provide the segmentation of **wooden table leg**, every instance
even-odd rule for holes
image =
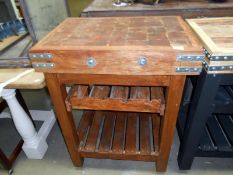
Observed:
[[[72,112],[67,111],[65,103],[65,100],[67,96],[67,91],[66,93],[65,85],[61,84],[60,83],[57,77],[57,74],[47,74],[45,75],[47,84],[54,106],[56,115],[60,124],[65,141],[72,160],[75,166],[82,166],[83,162],[83,159],[78,152],[79,140],[76,130],[76,127],[73,119]]]
[[[158,172],[162,172],[166,171],[169,156],[171,147],[173,140],[174,133],[176,125],[176,122],[183,91],[184,86],[186,77],[185,75],[183,76],[171,76],[170,80],[170,84],[167,91],[166,102],[166,107],[165,114],[162,120],[161,137],[160,147],[159,156],[156,163],[156,169]]]
[[[179,168],[183,170],[187,170],[190,169],[199,143],[200,139],[205,128],[205,125],[209,116],[212,114],[214,107],[213,105],[214,99],[218,90],[221,76],[212,74],[207,74],[206,71],[202,71],[202,72],[198,79],[196,88],[194,92],[192,103],[189,113],[187,117],[186,125],[184,131],[183,136],[181,140],[180,145],[178,156],[178,162]]]

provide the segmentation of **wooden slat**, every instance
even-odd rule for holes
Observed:
[[[153,98],[152,102],[150,99],[150,87],[131,87],[130,98],[128,98],[129,92],[129,87],[113,86],[110,92],[110,86],[93,86],[88,97],[86,94],[89,88],[86,86],[74,86],[74,90],[70,90],[72,94],[68,96],[72,98],[67,98],[66,103],[67,101],[67,109],[70,109],[70,106],[75,109],[98,110],[124,111],[141,112],[147,112],[158,113],[163,114],[165,107],[161,105],[161,101],[164,101],[163,96],[161,94],[161,100]],[[153,97],[159,96],[159,93],[163,94],[162,93],[162,88],[159,92],[156,91],[157,94],[154,94]],[[80,90],[81,92],[77,92]],[[83,98],[80,97],[83,96]]]
[[[93,86],[92,88],[89,96],[95,98],[101,98],[99,99],[107,98],[109,94],[110,88],[109,86]]]
[[[128,152],[123,154],[116,153],[114,152],[108,153],[110,152],[95,152],[81,151],[80,153],[82,157],[95,158],[107,159],[124,160],[128,160],[149,161],[156,161],[158,157],[158,152],[150,154],[136,154],[132,152]]]
[[[102,75],[96,74],[72,74],[66,73],[68,74],[58,74],[59,79],[62,84],[86,84],[105,85],[109,85],[109,84],[113,85],[117,85],[122,86],[120,85],[131,86],[131,85],[138,86],[169,86],[170,78],[170,76],[160,75],[156,75],[156,79],[154,75],[147,76],[127,75],[121,76],[123,75],[110,75],[106,74]]]
[[[125,151],[126,153],[130,152],[132,153],[136,153],[137,149],[136,151],[136,138],[137,122],[137,114],[135,113],[129,113],[127,117],[127,121],[126,138]]]
[[[85,111],[83,114],[78,126],[77,133],[79,137],[80,141],[80,143],[81,141],[83,145],[84,144],[83,141],[84,141],[84,137],[86,133],[89,126],[91,125],[93,117],[93,111]]]
[[[227,140],[226,136],[225,136],[224,132],[220,126],[215,116],[210,116],[208,120],[207,125],[210,131],[211,137],[212,135],[213,140],[216,145],[218,150],[221,151],[231,151],[233,150],[231,146]]]
[[[128,97],[129,89],[128,87],[120,86],[112,86],[111,91],[110,98],[115,99],[122,99],[126,100]]]
[[[130,98],[133,99],[148,100],[149,102],[150,98],[150,91],[149,87],[131,87],[130,92]]]
[[[87,86],[85,86],[79,85],[77,90],[78,90],[77,94],[77,98],[82,98],[88,96],[88,91],[89,87]]]
[[[150,135],[149,122],[149,118],[148,114],[140,114],[139,118],[140,120],[140,148],[140,153],[144,154],[148,154],[151,152],[150,148],[151,150],[150,141]]]
[[[116,118],[114,133],[113,145],[112,146],[112,151],[118,153],[122,153],[124,149],[124,145],[125,141],[124,142],[125,136],[125,130],[126,114],[124,113],[118,112]]]
[[[152,102],[154,100],[161,100],[161,103],[164,104],[165,104],[165,101],[163,89],[162,87],[151,87],[151,98]]]
[[[221,125],[224,130],[226,135],[227,135],[228,139],[232,146],[233,148],[233,120],[232,120],[230,115],[220,115],[219,114],[218,119]]]
[[[100,141],[99,150],[100,151],[105,152],[109,152],[111,148],[112,137],[114,126],[115,117],[114,113],[110,112],[106,112],[108,113],[106,114],[104,124],[102,133]]]
[[[161,106],[159,101],[155,101],[151,102],[152,101],[138,100],[129,100],[127,101],[115,99],[106,99],[86,98],[80,99],[74,98],[71,99],[72,108],[75,109],[97,110],[101,110],[120,111],[124,111],[141,112],[160,113],[161,113]]]
[[[198,147],[201,151],[213,151],[217,150],[217,148],[214,144],[209,132],[207,128],[208,127],[206,127],[204,132],[200,140],[200,143]]]
[[[94,115],[93,121],[89,132],[85,147],[84,149],[86,150],[93,151],[91,152],[95,151],[99,132],[101,123],[104,117],[103,112],[101,111],[96,111]]]
[[[165,107],[165,99],[164,92],[162,87],[151,87],[151,101],[158,100],[161,102],[160,113],[160,115],[164,116],[162,115],[164,115]]]
[[[152,114],[152,118],[151,116],[152,122],[153,138],[154,150],[157,151],[159,150],[159,146],[160,138],[159,139],[160,135],[160,125],[161,117],[157,114]]]

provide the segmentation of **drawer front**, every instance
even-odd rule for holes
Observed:
[[[52,53],[53,57],[48,60],[47,58],[46,62],[55,64],[52,68],[47,68],[37,69],[37,70],[45,72],[63,73],[98,74],[105,74],[128,75],[160,75],[173,74],[175,70],[175,65],[176,55],[169,53],[157,53],[146,51],[85,51],[61,51],[54,53]],[[33,59],[33,64],[40,62],[45,62],[45,60],[39,59]]]

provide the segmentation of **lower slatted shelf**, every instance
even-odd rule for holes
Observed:
[[[66,100],[67,108],[68,110],[75,109],[98,110],[126,111],[137,112],[144,112],[159,113],[163,116],[165,108],[164,91],[162,87],[137,87],[115,86],[94,86],[74,85],[71,89],[69,94]]]
[[[216,115],[210,116],[206,125],[205,131],[200,142],[199,148],[197,152],[198,156],[205,156],[224,157],[232,157],[233,155],[233,129],[232,131],[233,125],[233,119],[232,115],[221,115],[220,114]]]
[[[89,111],[85,111],[82,117],[77,130],[78,136],[81,139],[79,149],[81,156],[85,157],[94,158],[100,158],[136,160],[151,161],[155,161],[158,155],[160,131],[160,122],[161,118],[158,114],[138,113],[119,112]]]

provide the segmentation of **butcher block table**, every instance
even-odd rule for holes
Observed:
[[[232,105],[233,65],[233,17],[226,17],[224,18],[212,18],[194,19],[186,20],[200,39],[205,49],[205,58],[203,62],[203,66],[204,68],[198,79],[192,96],[193,96],[189,110],[181,141],[178,159],[180,169],[190,169],[195,156],[208,157],[233,157],[233,134],[232,130],[233,126],[232,117],[233,112]],[[217,101],[220,96],[222,100],[219,102]],[[224,93],[219,96],[220,91]]]
[[[165,171],[166,169],[175,128],[177,116],[184,86],[186,75],[197,75],[201,71],[202,49],[200,43],[182,18],[174,16],[166,17],[117,17],[95,18],[68,18],[63,22],[30,50],[30,57],[36,70],[45,73],[46,80],[59,122],[73,163],[77,166],[82,166],[84,158],[104,158],[124,160],[156,161],[156,171]],[[84,110],[80,123],[76,127],[72,114],[72,109],[80,109]],[[71,90],[67,93],[66,86],[71,86]]]

